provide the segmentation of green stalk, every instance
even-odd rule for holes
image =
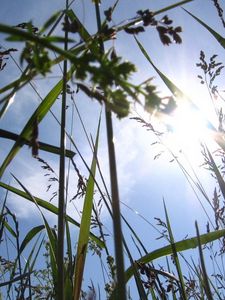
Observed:
[[[200,260],[202,271],[202,277],[203,283],[202,285],[204,289],[208,300],[213,300],[213,297],[211,291],[210,286],[206,269],[204,259],[204,257],[200,241],[200,235],[198,225],[196,220],[195,222],[196,232],[197,234],[198,244]]]
[[[122,233],[121,218],[119,196],[119,192],[118,185],[116,164],[115,149],[113,141],[113,133],[112,116],[110,111],[105,106],[106,128],[107,132],[108,150],[109,157],[110,177],[111,186],[112,202],[113,225],[114,231],[114,242],[116,263],[117,273],[117,288],[118,286],[117,292],[114,299],[126,300],[126,288],[124,267],[123,246],[123,238]],[[97,23],[99,32],[101,29],[101,20],[99,6],[98,1],[95,2],[96,15]],[[103,55],[104,52],[104,45],[102,40],[99,40],[100,48]]]
[[[66,211],[65,196],[64,188],[65,186],[65,140],[66,136],[65,132],[66,122],[66,95],[67,73],[67,59],[65,59],[63,66],[63,91],[62,96],[61,117],[61,121],[60,144],[60,155],[59,178],[59,186],[58,209],[58,239],[57,256],[58,272],[57,295],[57,300],[65,300],[64,291],[64,242],[65,220]],[[64,51],[67,52],[68,48],[68,32],[65,28],[65,34]],[[68,21],[68,17],[65,13],[65,23],[69,22]],[[68,8],[68,0],[66,0],[66,11]]]
[[[180,263],[179,261],[177,248],[176,248],[172,230],[166,206],[165,202],[163,199],[164,209],[166,217],[167,231],[168,229],[169,238],[172,250],[174,262],[176,267],[179,279],[179,282],[178,287],[180,291],[181,298],[184,300],[187,300],[187,298],[184,281]]]

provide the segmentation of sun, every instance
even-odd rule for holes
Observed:
[[[169,116],[167,119],[166,126],[168,130],[168,134],[166,138],[166,144],[172,151],[183,150],[187,155],[193,159],[197,156],[201,144],[207,141],[210,136],[210,124],[202,111],[187,101],[178,106]]]
[[[179,141],[183,144],[204,139],[208,134],[208,121],[200,110],[194,107],[187,103],[180,105],[174,112],[171,116],[171,125],[173,129],[174,133],[174,134],[178,140]]]

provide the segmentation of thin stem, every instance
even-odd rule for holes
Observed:
[[[65,145],[66,135],[65,131],[66,123],[66,95],[67,73],[67,61],[65,58],[63,66],[63,88],[62,97],[61,116],[61,120],[60,143],[60,155],[59,178],[59,186],[58,209],[58,241],[57,256],[58,272],[57,295],[57,299],[61,300],[65,300],[64,289],[64,243],[65,221],[66,208],[65,201],[65,193],[64,189],[65,185]],[[64,51],[66,52],[68,49],[68,32],[69,31],[65,30],[65,34]],[[68,0],[66,0],[66,11],[68,8]],[[68,22],[68,18],[65,14],[65,22]]]
[[[123,238],[122,233],[121,218],[119,197],[119,193],[117,175],[116,162],[115,149],[113,141],[113,133],[112,116],[110,111],[105,106],[106,128],[107,131],[108,149],[109,158],[110,176],[112,199],[113,226],[114,228],[114,242],[116,262],[117,272],[117,294],[115,295],[115,299],[126,300],[126,292],[125,275],[124,269],[123,246]],[[99,6],[96,2],[95,4],[96,14],[98,28],[99,32],[101,28],[101,20]],[[100,40],[100,49],[103,55],[104,51],[104,45],[102,40]]]

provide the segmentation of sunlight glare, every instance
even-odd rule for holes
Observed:
[[[204,141],[209,135],[209,131],[207,127],[207,121],[201,111],[194,107],[192,107],[190,103],[186,103],[179,106],[173,113],[170,117],[169,125],[167,125],[170,129],[170,133],[167,141],[167,145],[174,150],[178,147],[180,147],[180,150],[184,150],[188,155],[193,157],[196,153],[196,149],[199,148],[200,143]]]

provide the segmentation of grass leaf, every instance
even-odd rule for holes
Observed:
[[[141,258],[137,260],[137,262],[144,263],[148,263],[158,258],[172,254],[172,247],[173,246],[170,245],[163,247],[155,250],[155,251],[149,253]],[[198,240],[197,236],[192,238],[186,239],[175,243],[176,251],[179,252],[198,247]],[[200,235],[200,241],[201,245],[211,242],[220,238],[224,236],[225,234],[225,229],[221,229],[223,230],[218,230],[208,233]],[[129,267],[126,271],[126,281],[127,281],[133,276],[134,272],[133,267]]]
[[[41,231],[45,228],[44,225],[39,225],[34,227],[27,233],[20,246],[19,252],[22,253],[25,248],[32,239]]]
[[[61,92],[62,90],[63,84],[63,80],[60,80],[55,86],[48,94],[35,111],[30,118],[24,127],[21,133],[5,159],[0,168],[0,179],[9,164],[16,155],[20,149],[24,144],[24,140],[29,140],[33,129],[34,123],[36,122],[40,123],[52,106]],[[69,80],[72,74],[75,69],[74,65],[69,72],[67,74],[67,80]]]
[[[202,273],[203,281],[203,285],[202,285],[205,291],[206,295],[208,299],[209,300],[213,300],[212,294],[210,288],[210,286],[206,269],[205,265],[203,252],[202,249],[200,240],[200,236],[197,222],[195,222],[196,231],[198,243],[199,254],[200,258]]]
[[[23,189],[28,196],[32,199],[36,206],[43,220],[44,225],[48,236],[49,241],[50,259],[51,264],[50,262],[52,272],[53,280],[55,287],[57,286],[57,277],[58,271],[56,258],[57,250],[57,240],[56,236],[53,232],[52,228],[49,225],[36,200],[24,185],[13,175],[12,175],[14,178]]]
[[[16,188],[6,184],[2,182],[0,182],[0,187],[1,187],[18,195],[34,203],[36,202],[39,206],[49,211],[54,214],[58,215],[58,208],[52,204],[47,201],[41,199],[33,196],[31,197],[26,193]],[[104,248],[104,246],[103,242],[99,240],[96,236],[91,233],[90,234],[90,238],[94,241],[102,248]],[[67,221],[74,225],[78,227],[80,227],[80,224],[72,218],[71,217],[67,215],[66,218]],[[35,198],[35,202],[34,200]]]
[[[184,281],[182,272],[181,267],[179,260],[175,243],[172,231],[168,214],[167,209],[165,203],[165,201],[163,201],[164,205],[164,212],[165,210],[167,228],[169,235],[170,242],[172,250],[173,257],[177,271],[179,279],[178,285],[180,292],[182,298],[186,300],[187,300],[187,296],[186,294]]]
[[[223,38],[220,34],[215,31],[205,23],[201,20],[195,16],[185,9],[183,8],[187,13],[191,16],[199,23],[204,27],[211,33],[221,46],[225,49],[225,38]]]
[[[94,180],[96,169],[98,144],[100,125],[100,118],[99,121],[96,138],[93,154],[92,162],[91,167],[91,172],[88,179],[85,198],[84,201],[82,216],[81,220],[79,236],[77,250],[74,277],[74,295],[73,300],[79,300],[80,298],[81,286],[83,278],[83,274],[85,263],[86,255],[88,244],[88,239],[90,230],[91,218],[92,209],[93,205],[94,189]]]

